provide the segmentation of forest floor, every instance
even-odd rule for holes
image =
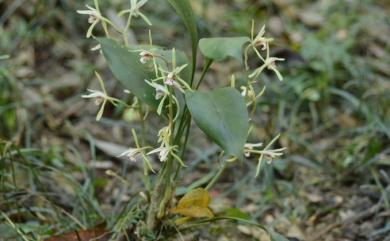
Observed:
[[[260,223],[271,226],[292,240],[313,241],[390,241],[390,5],[387,1],[359,0],[330,1],[326,0],[310,1],[286,0],[264,1],[249,0],[235,1],[191,1],[198,17],[201,36],[224,36],[249,35],[252,18],[260,26],[266,23],[268,34],[276,40],[272,55],[287,58],[281,69],[285,79],[282,83],[265,75],[260,81],[268,88],[258,104],[255,132],[259,140],[267,142],[280,132],[279,146],[287,147],[285,155],[264,168],[258,178],[254,177],[255,161],[238,162],[229,166],[226,173],[211,192],[212,200],[211,208],[216,212],[233,207],[238,208]],[[132,145],[131,128],[140,129],[140,119],[137,114],[122,107],[108,107],[101,121],[95,122],[96,107],[80,97],[89,89],[99,88],[93,75],[97,69],[104,77],[108,91],[113,95],[126,98],[120,85],[113,78],[103,58],[96,52],[91,52],[92,42],[84,38],[88,23],[83,16],[77,15],[76,10],[85,8],[82,0],[50,0],[26,1],[0,0],[0,55],[10,55],[0,63],[0,240],[38,240],[57,234],[94,227],[103,222],[110,224],[120,216],[121,211],[143,188],[141,163],[131,163],[116,156]],[[185,160],[188,166],[182,173],[178,193],[198,180],[207,180],[219,167],[217,146],[208,142],[206,137],[196,129],[190,134],[191,144]],[[154,41],[164,46],[187,46],[187,37],[184,28],[169,6],[162,2],[145,6],[153,24]],[[183,234],[176,240],[255,240],[266,241],[267,237],[257,229],[235,223],[223,222]],[[212,65],[213,73],[205,77],[209,87],[226,81],[238,67],[236,61],[226,62]],[[105,12],[110,15],[129,1],[102,1]],[[148,39],[144,24],[139,23],[132,33],[138,39]],[[153,138],[160,125],[157,120],[148,125],[147,137]],[[113,170],[121,178],[106,175],[106,170]]]

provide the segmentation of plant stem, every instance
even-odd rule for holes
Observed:
[[[151,195],[151,201],[147,217],[147,228],[154,231],[157,226],[160,219],[164,216],[166,209],[167,205],[171,199],[174,187],[173,175],[174,173],[174,160],[171,154],[168,159],[164,164],[161,171],[159,173],[155,187]],[[171,129],[171,134],[174,130],[174,125],[173,120],[174,116],[173,109],[173,100],[172,102],[173,89],[170,89],[170,95],[168,109],[169,107],[169,125]],[[172,134],[170,142],[171,147],[175,145],[175,139]]]
[[[179,142],[184,130],[187,128],[189,128],[190,123],[191,125],[191,120],[190,113],[189,113],[187,105],[186,104],[183,111],[183,115],[180,122],[175,141],[177,143]],[[200,78],[195,88],[197,90],[199,87],[205,76],[213,61],[214,60],[208,59],[207,60],[206,64],[204,67]],[[189,130],[187,130],[185,141],[184,143],[187,143],[188,136],[189,134]],[[183,153],[185,150],[185,148],[183,148],[182,151]],[[189,118],[189,120],[186,119]],[[191,85],[192,87],[192,82]]]
[[[208,190],[216,183],[226,169],[227,165],[228,162],[224,161],[222,166],[217,173],[209,183],[206,187],[205,189]]]
[[[151,194],[151,200],[150,205],[147,216],[146,225],[149,230],[155,230],[159,222],[158,218],[158,214],[161,212],[160,208],[165,201],[166,203],[166,197],[165,192],[168,187],[172,185],[170,178],[172,171],[172,164],[173,160],[171,157],[163,166],[157,178],[157,181],[153,190]]]
[[[151,201],[147,216],[146,225],[149,230],[155,230],[158,225],[159,221],[163,216],[165,214],[166,208],[174,193],[174,182],[180,172],[181,166],[179,163],[175,171],[174,159],[173,161],[172,155],[164,164],[157,178],[156,184],[151,195]],[[187,106],[185,105],[175,137],[172,134],[171,145],[180,145],[181,139],[185,130],[185,138],[183,144],[181,145],[180,152],[181,158],[184,155],[189,136],[191,121],[191,116]],[[201,77],[196,85],[197,90],[213,61],[208,59],[203,69]],[[172,133],[174,133],[173,112],[173,104],[170,97],[169,110],[169,121]],[[225,168],[226,162],[208,186],[212,186],[217,180]],[[170,94],[173,95],[172,90],[170,90]],[[192,80],[191,85],[192,87]]]
[[[143,110],[143,105],[141,101],[139,100],[138,99],[139,103],[139,106],[138,113],[140,117],[141,125],[141,146],[143,146],[145,145],[146,135],[146,125],[144,117],[145,114]]]
[[[179,143],[185,129],[185,138],[181,149],[181,153],[180,154],[182,159],[183,159],[188,141],[189,137],[191,123],[192,119],[187,106],[184,107],[183,115],[178,130],[177,135],[175,139],[175,143]],[[201,76],[197,84],[196,85],[195,89],[198,89],[212,63],[213,63],[213,60],[209,59],[207,59],[206,64],[203,69]],[[180,164],[176,170],[174,178],[176,179],[178,176],[181,168]],[[191,85],[192,87],[192,82]]]
[[[206,65],[204,67],[200,78],[197,84],[196,85],[195,89],[197,90],[199,87],[202,81],[203,81],[206,74],[213,62],[213,60],[211,59],[207,59],[206,61]]]
[[[185,139],[181,149],[180,154],[181,159],[185,158],[184,157],[185,152],[189,137],[191,122],[191,117],[187,117],[189,118],[189,121],[184,125],[184,129],[182,130],[186,129]],[[177,170],[176,168],[174,179],[176,180],[179,174],[180,170],[182,166],[180,165],[178,165]],[[182,132],[183,131],[179,132],[182,133]]]
[[[181,155],[182,160],[183,159],[186,148],[188,142],[190,130],[191,128],[190,129],[191,123],[191,119],[189,116],[188,121],[185,126],[185,131],[186,129],[184,142],[183,144],[180,155]]]
[[[128,18],[124,29],[122,34],[123,36],[124,41],[126,46],[128,46],[128,36],[127,34],[128,32],[129,27],[130,29],[132,17],[132,13],[130,13]]]

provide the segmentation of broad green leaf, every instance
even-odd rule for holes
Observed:
[[[176,214],[180,214],[187,217],[192,217],[197,218],[206,217],[210,218],[214,217],[213,213],[208,207],[210,203],[211,199],[208,191],[202,188],[198,188],[189,192],[182,197],[176,207],[171,209],[171,213]]]
[[[205,57],[218,61],[224,60],[228,57],[233,57],[241,61],[243,56],[242,49],[244,44],[250,41],[249,37],[220,37],[216,38],[204,38],[200,40],[199,45],[200,50]]]
[[[130,51],[129,49],[116,43],[115,41],[104,38],[99,38],[98,40],[101,45],[102,50],[105,57],[108,63],[110,69],[116,78],[138,98],[145,103],[156,109],[158,103],[155,98],[155,90],[145,82],[145,78],[149,80],[154,78],[154,74],[152,70],[148,66],[141,63],[139,59],[139,53]]]
[[[195,122],[203,132],[204,132],[223,149],[229,155],[240,156],[247,139],[247,134],[249,127],[249,118],[245,102],[243,98],[237,90],[230,87],[218,89],[209,92],[202,92],[198,91],[186,93],[186,102]]]
[[[198,38],[198,34],[195,16],[191,6],[188,0],[168,0],[168,1],[173,7],[177,13],[182,19],[191,37],[192,45],[192,78],[193,78],[195,71],[197,55],[197,48],[199,39]]]

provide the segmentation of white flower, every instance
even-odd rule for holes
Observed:
[[[92,7],[88,5],[86,5],[86,8],[89,10],[77,10],[77,13],[85,15],[89,15],[88,23],[90,23],[91,24],[87,32],[86,37],[89,38],[93,35],[92,34],[94,28],[103,18],[101,14],[97,9]]]
[[[168,97],[169,99],[170,93],[168,88],[166,85],[162,85],[155,82],[151,82],[147,80],[145,80],[145,82],[154,88],[156,92],[155,96],[156,100],[161,100],[157,109],[158,116],[159,115],[161,115],[162,111],[163,108],[167,99]],[[177,99],[174,95],[171,95],[174,101],[177,106],[177,112],[175,116],[174,121],[178,118],[180,109],[179,107],[179,103]]]
[[[185,81],[180,77],[180,73],[187,67],[187,64],[174,68],[172,71],[169,72],[165,70],[161,69],[159,70],[162,72],[166,74],[166,76],[162,78],[164,78],[164,82],[166,85],[173,86],[183,93],[185,93],[183,87],[187,89],[191,89],[191,88],[186,81]]]
[[[91,47],[91,51],[96,51],[101,50],[101,44],[99,44],[97,45],[92,48]]]
[[[167,161],[170,155],[176,160],[183,166],[185,166],[185,165],[181,159],[175,152],[177,149],[177,147],[175,146],[165,146],[164,144],[148,153],[147,154],[147,155],[151,155],[157,153],[158,153],[159,159],[162,163],[163,162]]]
[[[187,63],[176,68],[176,59],[175,48],[172,51],[172,70],[167,70],[160,67],[160,68],[155,67],[156,75],[158,77],[150,81],[145,80],[146,83],[153,87],[156,91],[156,96],[155,94],[156,99],[160,101],[157,112],[160,116],[164,107],[166,107],[165,102],[171,98],[173,99],[173,101],[177,108],[176,114],[172,121],[176,121],[179,116],[180,107],[179,102],[175,96],[174,92],[173,87],[183,93],[185,93],[184,89],[188,90],[192,90],[188,83],[181,78],[180,73],[187,67]]]
[[[268,58],[267,65],[268,63],[267,67],[268,69],[274,71],[277,76],[280,81],[284,80],[283,79],[283,76],[281,74],[277,69],[276,65],[276,61],[283,61],[286,59],[282,58],[270,57],[272,58]]]
[[[129,161],[135,162],[137,159],[137,157],[142,156],[144,152],[144,150],[148,148],[149,147],[145,147],[141,148],[131,148],[127,150],[116,157],[121,157],[126,156],[131,160]]]
[[[162,144],[157,148],[147,153],[147,155],[151,155],[157,153],[158,153],[159,159],[162,163],[163,162],[167,161],[170,156],[171,156],[175,159],[183,166],[185,166],[183,162],[179,156],[175,153],[177,150],[177,146],[173,146],[170,144],[172,131],[172,127],[173,126],[169,125],[160,129],[158,133],[158,142]]]
[[[283,77],[276,67],[276,61],[282,61],[286,60],[284,58],[270,57],[267,56],[263,65],[254,70],[254,72],[248,76],[250,77],[248,78],[257,78],[263,71],[266,68],[270,70],[274,71],[280,81],[284,80],[283,79]]]
[[[267,163],[270,164],[274,158],[282,156],[284,154],[283,151],[287,149],[285,148],[278,148],[280,149],[265,150],[261,151],[263,152],[262,154],[268,157]]]
[[[263,143],[257,143],[253,144],[251,143],[246,143],[244,146],[244,156],[246,157],[250,157],[251,153],[251,151],[255,148],[262,147],[263,145]]]
[[[117,99],[109,96],[108,95],[105,88],[104,83],[100,75],[96,72],[95,73],[95,74],[99,82],[102,91],[88,89],[89,94],[83,95],[80,97],[87,99],[95,99],[95,104],[99,106],[100,104],[101,106],[96,117],[96,119],[98,122],[101,118],[103,114],[105,106],[107,102],[108,101],[114,105],[121,101]]]
[[[159,159],[161,162],[165,162],[168,158],[171,153],[174,157],[175,156],[174,151],[176,148],[175,146],[171,146],[170,144],[171,134],[171,124],[160,129],[158,133],[158,143],[161,143],[160,147],[157,148],[147,153],[147,155],[151,155],[157,153],[158,153]]]
[[[266,50],[268,46],[268,43],[273,41],[273,39],[272,38],[268,38],[264,37],[265,31],[265,26],[264,24],[260,31],[255,38],[253,38],[254,32],[253,34],[254,28],[254,24],[252,24],[252,43],[253,47],[261,46],[261,50]]]
[[[126,156],[132,161],[134,162],[136,161],[136,157],[142,152],[140,149],[136,148],[131,148],[129,149],[117,156],[117,157],[121,157]]]
[[[176,77],[175,76],[173,73],[168,73],[168,74],[164,82],[167,86],[168,85],[173,86],[175,82]]]
[[[83,98],[88,99],[95,99],[95,104],[98,105],[102,104],[103,102],[107,100],[107,95],[104,93],[100,91],[96,90],[87,89],[88,92],[90,92],[90,94],[80,96]]]
[[[155,99],[158,100],[164,97],[169,95],[169,91],[167,87],[163,85],[159,84],[155,82],[150,82],[147,80],[145,80],[147,84],[148,84],[156,90],[156,92]]]
[[[241,93],[242,96],[245,97],[247,96],[247,93],[248,91],[246,86],[241,86],[240,89],[242,90]]]
[[[145,82],[155,89],[156,93],[155,95],[155,99],[157,100],[161,99],[161,100],[157,109],[157,114],[160,115],[161,115],[163,106],[169,95],[170,94],[168,89],[167,86],[162,85],[155,82],[150,82],[147,80],[145,80]]]
[[[100,12],[96,9],[88,5],[86,5],[86,8],[89,10],[77,10],[77,13],[85,15],[89,15],[91,17],[88,20],[89,23],[93,23],[96,19],[96,18],[100,18],[101,17]]]
[[[130,0],[131,8],[120,12],[119,15],[120,16],[124,14],[129,13],[130,15],[130,20],[132,16],[136,17],[141,17],[148,25],[152,25],[148,18],[142,13],[141,13],[140,9],[146,4],[148,0]]]
[[[139,143],[137,135],[134,129],[132,129],[132,133],[134,140],[134,141],[136,148],[131,148],[119,155],[118,157],[125,156],[129,157],[130,160],[134,162],[138,159],[136,158],[139,157],[143,160],[144,168],[144,174],[147,175],[149,170],[153,172],[154,172],[153,168],[149,160],[146,156],[145,154],[145,150],[151,148],[149,147],[141,147]]]
[[[161,80],[163,81],[165,85],[172,86],[179,90],[180,92],[185,93],[184,89],[188,90],[192,90],[189,84],[184,80],[180,77],[180,73],[189,65],[187,64],[186,64],[176,67],[176,62],[177,64],[176,57],[176,50],[172,48],[172,61],[171,59],[172,66],[172,70],[167,70],[160,67],[161,68],[156,69],[156,74],[157,76],[159,71],[162,75],[151,81],[154,82]]]
[[[268,145],[261,150],[257,150],[254,148],[259,148],[263,146],[263,144],[261,143],[256,143],[254,144],[248,143],[244,145],[244,156],[246,157],[250,157],[250,155],[254,154],[259,155],[257,168],[256,169],[256,175],[257,177],[260,172],[260,170],[262,165],[262,161],[265,155],[268,158],[267,163],[270,164],[274,158],[279,157],[283,155],[283,151],[287,148],[270,149],[270,148],[276,141],[279,137],[281,135],[277,135],[276,137],[272,139]]]
[[[171,137],[171,126],[169,125],[160,129],[158,133],[158,143],[162,143],[162,145],[169,146],[169,144]]]
[[[131,0],[131,8],[133,11],[134,16],[137,17],[141,15],[143,13],[140,13],[140,8],[144,6],[147,2],[149,0],[140,0],[142,1],[135,0]]]
[[[273,41],[273,39],[264,37],[265,31],[265,25],[264,25],[256,36],[255,38],[254,33],[254,21],[252,21],[251,36],[251,40],[247,47],[246,47],[244,52],[246,69],[249,69],[248,62],[248,53],[251,48],[253,49],[253,50],[260,59],[264,61],[264,59],[261,55],[257,49],[258,46],[261,46],[261,50],[263,51],[265,50],[269,51],[269,43]]]
[[[170,153],[172,149],[167,147],[162,146],[158,148],[157,148],[154,150],[153,150],[146,154],[149,155],[153,154],[158,153],[159,159],[161,162],[165,162],[167,160]]]
[[[101,118],[103,114],[105,106],[109,97],[104,93],[100,91],[87,89],[91,93],[87,95],[83,95],[80,97],[87,99],[95,99],[95,103],[97,106],[101,105],[101,106],[96,117],[96,119],[98,122]]]
[[[146,51],[141,51],[139,55],[140,55],[140,61],[142,64],[146,64],[148,62],[153,59],[154,56],[153,53]]]
[[[284,61],[284,58],[270,57],[270,50],[269,45],[273,40],[272,38],[268,38],[264,37],[265,33],[265,26],[262,27],[258,34],[254,38],[254,22],[252,22],[251,39],[251,40],[250,44],[246,47],[245,52],[245,65],[247,69],[249,69],[248,62],[248,55],[249,49],[253,48],[254,53],[255,52],[259,59],[263,61],[263,65],[262,65],[256,69],[255,69],[253,73],[249,75],[249,78],[257,78],[263,71],[266,68],[273,71],[277,76],[280,81],[282,81],[283,77],[276,67],[276,61]],[[266,57],[264,58],[257,49],[258,46],[261,46],[261,50],[266,50]]]

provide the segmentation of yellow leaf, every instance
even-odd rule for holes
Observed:
[[[199,218],[206,217],[211,218],[214,216],[212,212],[208,207],[211,200],[209,193],[205,189],[201,188],[197,188],[189,192],[183,196],[176,207],[171,209],[171,213],[176,214],[180,214],[187,217]]]
[[[187,193],[182,197],[177,206],[178,207],[183,208],[195,206],[202,207],[208,207],[209,204],[211,200],[209,193],[205,189],[201,188],[197,188]]]
[[[201,218],[204,217],[212,218],[214,216],[213,214],[209,208],[205,208],[199,207],[193,206],[195,207],[181,208],[174,208],[170,211],[174,214],[180,214],[187,217]]]

